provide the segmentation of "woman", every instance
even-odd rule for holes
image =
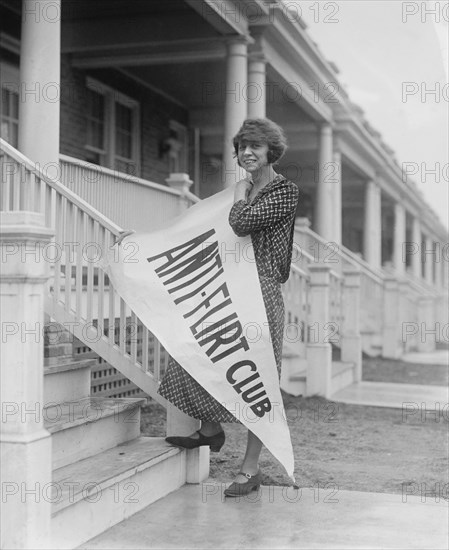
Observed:
[[[237,236],[251,235],[259,278],[270,330],[279,377],[281,367],[284,318],[284,306],[280,287],[289,277],[293,240],[294,223],[298,197],[298,189],[296,185],[274,171],[273,165],[284,155],[286,148],[286,139],[281,128],[268,119],[247,119],[232,141],[239,164],[249,175],[235,185],[234,202],[229,214],[229,223]],[[185,448],[193,448],[207,444],[212,451],[219,451],[226,438],[220,422],[239,422],[234,416],[195,381],[174,359],[170,358],[167,372],[158,391],[165,398],[187,414],[202,421],[201,429],[188,437],[166,437],[167,442]],[[261,481],[261,474],[258,467],[258,461],[262,446],[261,442],[252,432],[248,430],[247,448],[240,472],[224,494],[228,496],[241,496],[259,488]]]

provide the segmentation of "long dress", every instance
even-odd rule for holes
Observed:
[[[237,236],[251,235],[255,258],[279,377],[281,369],[284,322],[284,306],[280,284],[285,282],[289,277],[293,242],[294,223],[299,192],[298,186],[278,174],[271,182],[261,189],[251,202],[240,200],[233,204],[229,216],[229,223]],[[165,375],[158,390],[161,395],[189,416],[204,421],[229,422],[240,422],[237,418],[212,396],[170,356]]]

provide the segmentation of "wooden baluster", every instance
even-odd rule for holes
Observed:
[[[126,353],[126,309],[126,305],[123,299],[120,297],[120,314],[119,337],[119,343],[120,349],[123,355]]]
[[[130,336],[130,352],[131,358],[134,364],[138,363],[137,362],[137,351],[138,329],[138,320],[136,315],[132,310],[130,321],[130,328],[129,332]]]
[[[55,243],[55,252],[54,275],[53,298],[56,304],[60,302],[61,274],[61,269],[63,253],[63,233],[64,231],[62,210],[63,212],[63,197],[58,193],[56,197],[56,210]]]
[[[84,318],[83,306],[83,264],[82,243],[84,243],[85,237],[85,214],[81,209],[77,209],[76,224],[76,233],[77,237],[76,241],[79,243],[77,252],[76,265],[76,316],[79,321]]]
[[[102,269],[97,267],[96,269],[97,273],[98,281],[98,298],[97,296],[98,308],[97,316],[98,322],[98,329],[103,337],[104,335],[104,322],[105,318],[104,307],[104,273]],[[103,258],[105,253],[106,247],[106,236],[104,227],[100,226],[98,228],[98,239],[99,251]]]
[[[153,374],[155,381],[159,381],[160,379],[161,361],[161,345],[159,341],[154,336],[154,370]]]
[[[65,241],[63,244],[66,252],[65,257],[65,309],[67,312],[71,312],[72,290],[72,268],[73,258],[72,257],[74,250],[73,240],[72,235],[73,235],[72,231],[74,220],[73,211],[74,207],[72,203],[64,199],[65,207],[65,226],[66,230],[65,235]]]
[[[93,307],[94,285],[93,274],[94,272],[92,258],[92,250],[94,247],[96,242],[95,235],[95,224],[94,219],[89,216],[87,218],[87,224],[86,239],[82,241],[82,245],[84,252],[83,264],[87,266],[87,303],[86,320],[89,325],[93,320]]]
[[[145,325],[144,327],[143,325],[142,342],[142,366],[144,371],[147,372],[149,371],[149,365],[148,361],[149,357],[148,349],[149,345],[149,332]]]
[[[11,205],[11,181],[9,172],[8,167],[13,165],[12,159],[5,154],[2,157],[1,169],[2,179],[1,209],[3,211],[10,211]]]
[[[16,162],[12,176],[12,180],[13,206],[12,210],[20,210],[21,204],[21,193],[20,170],[20,166]]]

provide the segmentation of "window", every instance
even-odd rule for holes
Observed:
[[[19,108],[19,69],[10,65],[0,63],[1,87],[0,121],[0,133],[1,137],[11,144],[14,148],[18,147]]]
[[[137,102],[95,80],[88,78],[87,83],[87,117],[86,140],[86,160],[122,172],[139,176],[140,167],[139,150],[139,106]]]

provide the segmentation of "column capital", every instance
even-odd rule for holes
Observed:
[[[248,45],[253,44],[255,40],[248,35],[233,35],[228,37],[225,40],[226,46],[230,49],[237,46],[244,46],[246,51],[247,49]]]
[[[248,61],[251,63],[261,63],[265,64],[268,62],[267,58],[263,52],[259,50],[249,50],[248,53]]]
[[[330,134],[332,133],[335,127],[333,123],[328,121],[322,121],[318,123],[318,127],[321,134],[329,133]]]

